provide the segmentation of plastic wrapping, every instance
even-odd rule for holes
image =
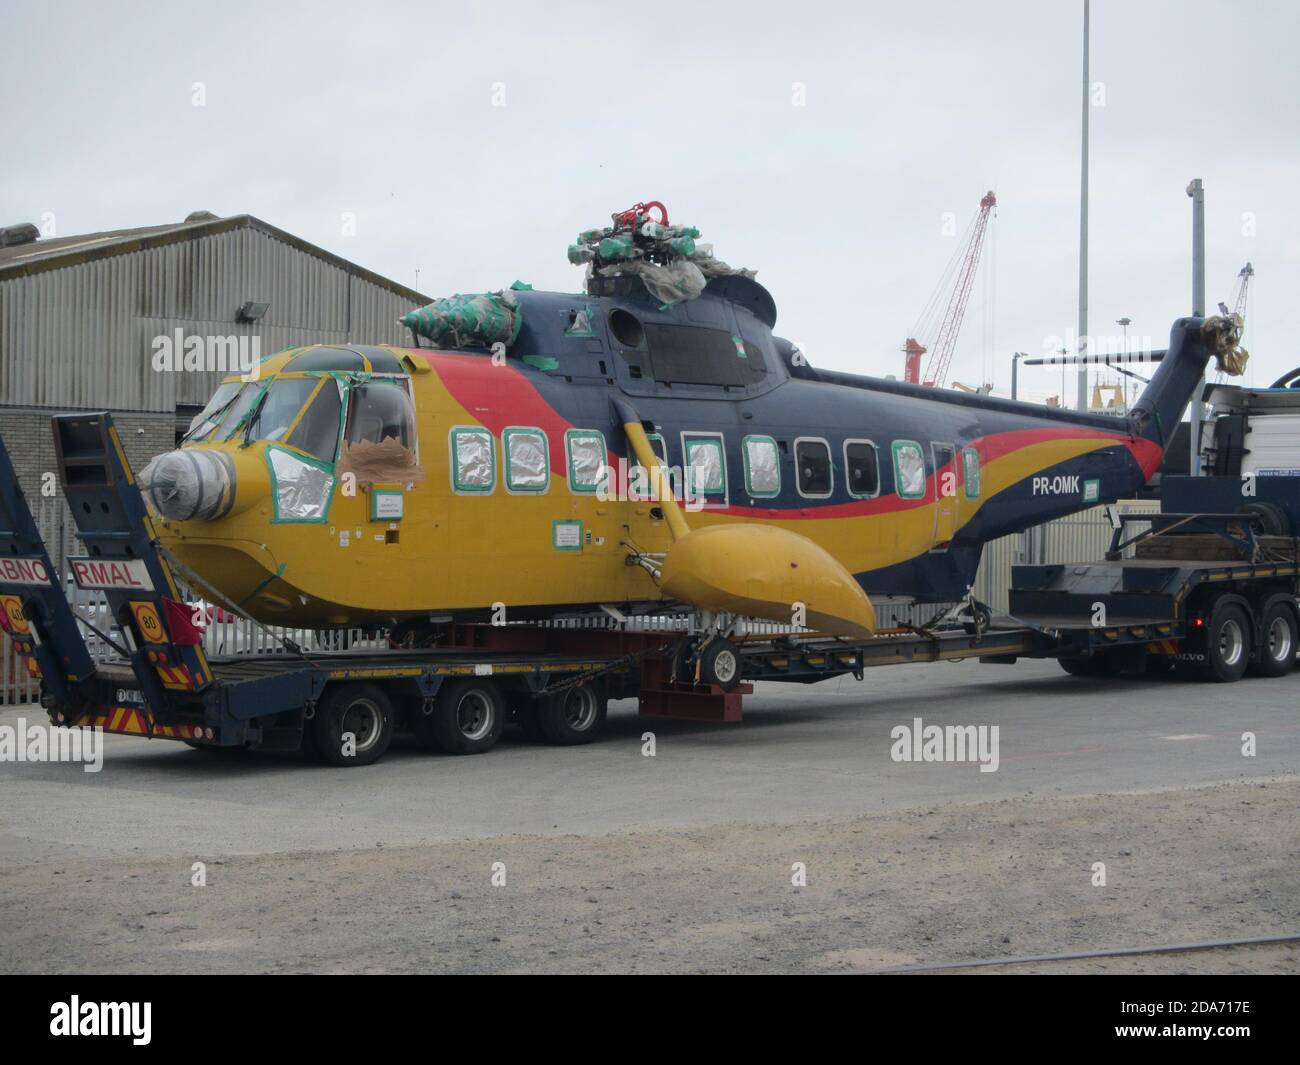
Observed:
[[[919,498],[925,494],[925,473],[923,453],[916,444],[895,444],[895,465],[900,483],[895,487],[900,496]]]
[[[634,260],[600,268],[597,272],[604,276],[614,276],[622,274],[633,274],[640,277],[647,290],[662,303],[669,306],[698,297],[703,292],[707,279],[698,266],[692,261],[682,258],[666,264],[655,263],[647,260]]]
[[[540,432],[513,429],[506,432],[505,439],[508,487],[514,490],[535,491],[546,488],[548,477],[547,446],[545,436]]]
[[[288,452],[275,447],[267,450],[268,461],[271,467],[275,505],[275,521],[320,522],[326,520],[334,484],[334,476],[327,468],[304,461]]]
[[[511,289],[492,293],[457,295],[437,300],[424,307],[406,314],[399,320],[402,325],[439,346],[458,348],[473,346],[489,346],[499,342],[509,346],[517,337],[522,324],[521,312]]]
[[[769,439],[748,438],[745,442],[748,477],[748,489],[752,494],[763,495],[775,495],[780,489],[777,446]]]
[[[490,491],[495,481],[493,438],[488,431],[477,429],[453,429],[454,480],[456,489],[463,491]]]
[[[567,442],[571,475],[574,488],[594,488],[600,484],[606,462],[606,453],[604,441],[600,435],[576,433],[569,434]]]
[[[688,463],[690,475],[690,487],[694,493],[713,495],[721,495],[725,490],[725,485],[720,444],[712,440],[690,442],[688,446]]]
[[[234,475],[228,458],[218,452],[199,448],[184,448],[155,456],[137,476],[137,483],[149,506],[162,517],[179,521],[207,521],[222,516],[230,509],[234,498]]]

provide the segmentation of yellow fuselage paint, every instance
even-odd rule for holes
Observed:
[[[497,423],[529,425],[506,410],[463,406],[436,371],[411,374],[423,479],[405,492],[401,521],[371,520],[371,489],[362,485],[350,496],[336,485],[327,521],[319,524],[276,524],[264,442],[242,446],[235,442],[185,445],[222,450],[233,458],[238,474],[233,512],[215,521],[156,521],[161,541],[185,564],[248,613],[268,623],[329,626],[485,610],[502,603],[508,611],[576,604],[658,601],[664,595],[646,570],[626,564],[629,541],[641,552],[665,553],[673,543],[670,530],[652,502],[603,500],[571,489],[563,470],[563,439],[549,438],[553,466],[546,492],[510,494],[501,483],[501,439],[494,435],[499,480],[491,493],[467,496],[453,490],[449,436],[452,427]],[[755,522],[791,530],[814,542],[852,573],[860,574],[922,555],[935,544],[936,503],[929,499],[894,504],[879,511],[817,518],[815,510],[751,515],[736,505],[687,513],[691,530],[724,523]],[[988,460],[983,467],[980,499],[953,499],[952,529],[962,528],[991,496],[1041,469],[1113,443],[1108,439],[1083,437],[1037,442]],[[556,522],[581,522],[581,538],[575,550],[558,548]],[[266,361],[262,374],[275,373],[293,352]]]

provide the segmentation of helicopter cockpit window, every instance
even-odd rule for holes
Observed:
[[[273,382],[265,394],[257,410],[249,422],[245,435],[246,442],[263,441],[279,441],[284,437],[318,384],[315,378],[279,378]]]
[[[326,462],[334,462],[339,440],[341,402],[339,384],[333,379],[326,379],[321,384],[299,422],[287,439],[286,443]]]
[[[240,382],[228,382],[219,386],[203,409],[190,423],[185,439],[195,441],[205,439],[219,423],[225,408],[240,391]]]
[[[228,439],[249,412],[252,406],[262,389],[261,383],[246,383],[240,389],[239,393],[226,409],[217,428],[207,438],[217,442]]]
[[[373,380],[352,388],[346,437],[349,445],[364,441],[379,444],[390,438],[396,439],[405,448],[413,448],[415,441],[415,425],[414,410],[402,384],[380,380]]]
[[[348,403],[347,426],[338,465],[341,474],[353,474],[361,484],[387,482],[414,483],[425,479],[425,469],[416,462],[417,437],[414,409],[404,380],[374,378],[352,386]]]

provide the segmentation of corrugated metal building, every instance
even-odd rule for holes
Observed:
[[[396,323],[401,314],[430,301],[414,290],[343,259],[247,214],[223,218],[199,211],[179,224],[40,240],[31,226],[16,226],[0,232],[0,426],[26,491],[35,491],[40,473],[54,469],[48,416],[59,411],[94,409],[113,410],[134,465],[174,445],[178,425],[185,426],[214,390],[224,372],[160,372],[153,367],[156,337],[259,337],[262,357],[294,345],[324,342],[409,343],[409,334]],[[243,321],[258,309],[240,311],[249,304],[266,304],[260,319]]]

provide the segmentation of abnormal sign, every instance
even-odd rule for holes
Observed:
[[[119,589],[153,591],[153,586],[145,562],[140,559],[114,559],[68,558],[75,582],[81,589]]]
[[[3,557],[0,560],[0,583],[38,586],[52,583],[47,566],[41,558]]]

